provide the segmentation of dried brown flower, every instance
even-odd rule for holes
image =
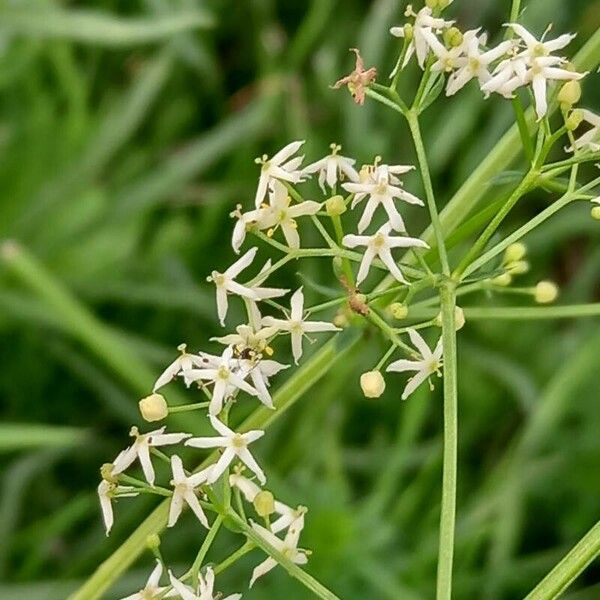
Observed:
[[[355,102],[360,105],[364,105],[365,95],[365,89],[376,79],[377,71],[375,66],[365,70],[364,62],[360,54],[359,50],[351,47],[350,51],[355,52],[356,58],[355,69],[348,75],[339,80],[331,87],[337,90],[346,84]]]

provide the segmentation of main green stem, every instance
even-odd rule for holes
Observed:
[[[446,280],[440,286],[440,298],[442,318],[442,329],[444,372],[443,382],[444,388],[444,431],[443,454],[443,476],[437,576],[437,600],[450,600],[452,591],[452,576],[456,511],[457,465],[458,434],[456,340],[455,323],[455,302],[456,298],[454,281]]]
[[[446,248],[442,229],[436,203],[427,159],[421,133],[417,114],[413,111],[409,110],[405,114],[413,139],[426,196],[427,203],[433,228],[443,273],[449,277],[450,271]]]

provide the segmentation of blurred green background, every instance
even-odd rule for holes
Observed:
[[[251,206],[257,175],[253,157],[274,151],[292,139],[306,139],[307,160],[317,160],[334,140],[361,163],[380,153],[390,163],[414,162],[408,133],[393,113],[369,101],[359,109],[345,91],[335,92],[328,87],[354,66],[348,47],[360,47],[367,65],[378,65],[383,83],[398,50],[387,28],[402,21],[405,3],[397,1],[169,0],[59,2],[1,0],[0,9],[0,241],[17,240],[23,249],[16,258],[6,243],[0,273],[0,477],[0,599],[55,600],[66,598],[127,536],[157,502],[152,497],[119,502],[112,536],[105,539],[95,493],[99,467],[125,446],[130,425],[140,422],[136,404],[184,340],[194,349],[217,350],[207,339],[217,331],[212,287],[204,281],[208,273],[232,263],[230,213],[237,203]],[[599,324],[597,319],[555,322],[471,322],[459,334],[460,470],[455,598],[520,599],[598,519],[600,500]],[[270,477],[270,488],[284,501],[310,507],[301,545],[314,551],[307,569],[344,599],[428,599],[434,595],[441,476],[441,389],[430,395],[425,386],[406,403],[399,402],[401,379],[390,380],[384,397],[370,402],[360,396],[357,377],[376,363],[385,345],[373,334],[269,431],[257,452]],[[424,116],[424,131],[439,196],[445,202],[513,120],[510,104],[494,98],[484,103],[474,87],[450,100],[443,99]],[[561,284],[561,303],[600,300],[600,225],[589,217],[589,207],[575,205],[527,238],[532,271],[520,279],[525,286],[550,277]],[[551,20],[555,32],[578,31],[571,54],[600,26],[600,1],[529,0],[522,20],[540,35]],[[451,12],[463,28],[483,26],[497,38],[511,6],[509,0],[456,0]],[[190,526],[164,536],[163,552],[178,573],[189,565],[200,542],[199,528]],[[278,568],[243,598],[309,598],[310,594]],[[219,589],[242,592],[261,553],[256,551],[220,577]],[[106,597],[115,598],[135,591],[148,574],[153,559],[146,554]],[[600,569],[596,563],[568,591],[570,600],[600,599]],[[507,231],[548,204],[550,195],[530,195],[506,223]],[[333,286],[330,262],[307,263],[310,280]],[[600,94],[597,75],[586,84],[583,105],[598,110]],[[239,542],[224,535],[215,547],[213,561],[223,559]],[[414,235],[426,225],[425,211],[413,212],[408,223]],[[500,181],[490,183],[489,202],[507,188]],[[293,265],[278,283],[300,284]],[[480,304],[507,304],[513,299],[481,297]],[[420,192],[418,177],[407,178],[407,188]],[[411,90],[416,73],[409,71],[402,86]],[[239,323],[242,317],[235,305],[229,323]],[[320,243],[313,231],[305,232],[310,245]]]

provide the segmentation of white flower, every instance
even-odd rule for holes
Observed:
[[[586,148],[594,152],[600,151],[600,116],[595,114],[591,111],[586,109],[580,109],[583,120],[592,125],[592,128],[575,140],[573,145],[566,149],[567,151],[572,152],[576,149],[578,150]]]
[[[351,181],[358,182],[359,178],[358,172],[354,169],[355,160],[338,154],[341,149],[340,145],[333,143],[329,146],[332,151],[329,155],[305,167],[301,173],[308,174],[319,173],[318,180],[319,185],[324,194],[326,193],[325,182],[332,189],[336,186],[337,182],[345,177]]]
[[[397,231],[405,231],[404,222],[394,203],[394,199],[397,198],[411,204],[423,205],[422,200],[391,183],[389,167],[382,165],[376,171],[377,180],[360,183],[348,183],[341,186],[346,190],[356,195],[352,202],[352,208],[368,195],[369,199],[358,225],[358,232],[362,233],[370,224],[376,209],[379,205],[383,205],[393,229]],[[402,167],[409,171],[412,167]]]
[[[260,298],[256,291],[249,288],[238,283],[234,280],[241,271],[250,266],[257,252],[258,248],[254,246],[239,259],[226,269],[224,273],[213,271],[209,279],[216,285],[216,292],[217,310],[220,323],[223,327],[228,308],[228,303],[227,294],[231,293],[254,300],[259,300]]]
[[[302,565],[307,563],[308,559],[305,551],[298,549],[299,538],[304,525],[304,516],[302,513],[290,526],[283,541],[272,532],[256,523],[252,523],[253,528],[265,541],[285,555],[289,560],[296,564]],[[251,588],[257,579],[270,571],[278,565],[277,561],[273,557],[269,557],[254,569],[250,583]]]
[[[356,284],[359,285],[367,276],[372,262],[377,255],[380,258],[395,278],[402,283],[407,283],[395,261],[392,256],[391,249],[400,247],[405,248],[412,247],[429,248],[428,244],[418,238],[399,236],[390,236],[391,224],[385,223],[374,235],[368,236],[346,235],[342,241],[343,245],[350,248],[354,248],[357,246],[367,246],[358,272]]]
[[[169,571],[169,576],[171,584],[175,593],[174,595],[178,595],[183,600],[215,600],[214,591],[214,581],[215,577],[212,567],[207,567],[205,577],[199,572],[199,578],[198,589],[196,592],[190,587],[184,584]],[[216,596],[221,600],[238,600],[243,596],[240,594],[232,594],[223,599],[220,593]]]
[[[548,41],[538,40],[522,26],[518,24],[512,23],[507,25],[512,28],[525,45],[525,50],[518,54],[513,58],[499,64],[494,76],[481,87],[483,93],[497,92],[507,97],[511,97],[516,89],[521,86],[531,84],[535,100],[535,109],[539,120],[547,113],[547,82],[558,80],[579,80],[586,75],[564,69],[557,66],[565,63],[564,59],[550,55],[550,52],[563,48],[575,37],[570,34],[564,34],[553,40]]]
[[[200,357],[196,355],[187,353],[187,344],[180,344],[177,348],[181,353],[165,370],[156,381],[153,388],[153,393],[168,383],[181,372],[191,369],[195,366],[200,367],[204,366]]]
[[[304,295],[303,297],[302,286],[291,296],[291,313],[288,319],[277,319],[269,316],[262,318],[262,324],[268,327],[274,327],[279,330],[289,332],[291,337],[292,352],[296,365],[302,355],[302,337],[307,333],[333,331],[339,331],[339,328],[328,322],[316,321],[304,321],[303,316]]]
[[[257,164],[261,164],[261,171],[257,190],[255,198],[255,206],[258,210],[265,197],[269,184],[276,180],[282,180],[295,183],[301,180],[301,173],[298,169],[302,161],[303,157],[299,157],[289,160],[288,159],[297,152],[304,143],[304,141],[296,141],[287,145],[273,156],[270,160],[267,155],[263,155],[261,159],[256,159]]]
[[[305,201],[295,204],[291,204],[291,198],[286,187],[278,181],[274,181],[269,196],[270,205],[268,209],[270,212],[268,217],[264,219],[263,227],[266,225],[269,229],[268,234],[270,238],[277,229],[281,228],[288,246],[293,249],[300,249],[300,240],[295,219],[301,216],[307,216],[314,215],[321,209],[321,204],[314,201]]]
[[[187,503],[197,517],[201,524],[208,529],[209,523],[203,510],[195,493],[195,489],[206,482],[209,469],[205,469],[193,474],[189,478],[185,474],[181,458],[174,454],[171,458],[171,465],[173,478],[170,483],[175,488],[171,499],[168,520],[168,527],[174,526],[178,519],[182,511],[184,503]]]
[[[216,341],[222,344],[234,346],[239,353],[246,349],[251,349],[258,353],[262,353],[268,347],[269,341],[276,333],[276,329],[272,327],[265,327],[257,329],[250,325],[240,325],[236,327],[236,333],[223,336],[210,338],[212,341]]]
[[[146,600],[154,598],[168,589],[166,586],[158,586],[163,572],[163,567],[161,562],[157,558],[155,567],[151,573],[144,588],[138,592],[123,598],[120,600]],[[160,597],[167,597],[171,598],[175,595],[172,592]]]
[[[230,345],[224,351],[221,357],[219,364],[209,368],[197,369],[192,369],[183,373],[186,382],[203,381],[209,381],[214,383],[213,391],[209,407],[209,414],[216,415],[220,413],[223,407],[223,401],[232,390],[237,388],[253,396],[257,396],[258,392],[244,380],[232,363],[233,349]]]
[[[477,36],[479,29],[465,32],[462,46],[465,55],[460,57],[456,61],[456,70],[449,77],[446,90],[446,96],[452,96],[468,83],[472,78],[477,78],[480,85],[482,85],[491,79],[489,68],[491,64],[504,55],[513,47],[513,42],[509,40],[502,42],[496,47],[484,52],[481,51],[481,46],[484,45],[482,39],[486,37],[485,35]]]
[[[419,12],[415,14],[409,4],[405,13],[406,16],[415,16],[415,21],[412,30],[412,39],[407,49],[403,63],[401,67],[403,69],[416,51],[417,60],[420,67],[423,68],[429,47],[427,40],[423,33],[433,30],[441,30],[452,25],[455,21],[446,21],[441,18],[432,17],[432,9],[426,6],[422,8]],[[392,27],[389,32],[396,37],[404,37],[405,33],[403,27]]]
[[[282,370],[289,368],[289,365],[285,365],[273,360],[263,359],[257,361],[251,360],[244,360],[240,361],[242,370],[250,376],[253,386],[257,390],[259,400],[266,406],[271,409],[275,408],[273,401],[268,389],[269,385],[269,378],[273,376]]]
[[[111,482],[103,478],[97,488],[97,492],[99,499],[106,535],[108,536],[114,523],[114,518],[112,506],[112,499],[118,497],[133,497],[139,495],[132,486],[121,486],[116,483]]]
[[[399,372],[412,371],[416,372],[414,376],[410,378],[402,394],[402,399],[405,400],[416,388],[433,374],[436,373],[440,376],[440,368],[442,364],[442,355],[443,349],[441,336],[433,352],[430,349],[419,333],[413,329],[407,329],[408,333],[412,343],[417,349],[422,357],[421,360],[409,360],[401,359],[389,364],[386,371]]]
[[[209,415],[211,426],[221,435],[214,437],[194,437],[186,441],[186,445],[199,448],[210,448],[221,447],[225,449],[218,461],[210,469],[206,483],[212,484],[219,478],[236,456],[257,476],[262,485],[266,482],[266,478],[262,470],[248,449],[248,445],[265,435],[263,430],[253,430],[242,434],[234,432],[214,416]]]
[[[253,225],[259,229],[264,229],[270,226],[267,221],[270,217],[271,212],[268,207],[263,207],[243,213],[241,211],[241,205],[238,205],[237,210],[230,214],[238,219],[234,227],[232,237],[232,247],[235,253],[239,254],[241,246],[244,242],[249,225]]]
[[[463,53],[464,49],[463,45],[455,46],[449,49],[445,47],[431,30],[423,30],[423,36],[438,60],[433,63],[431,67],[432,71],[443,72],[449,72],[458,67],[458,59]]]
[[[277,533],[287,528],[297,519],[301,516],[306,513],[306,508],[301,506],[293,508],[275,499],[274,504],[274,510],[280,517],[272,522],[270,527],[272,533]],[[249,503],[253,503],[255,498],[261,489],[256,483],[237,472],[229,475],[229,484],[233,487],[237,487]]]
[[[166,427],[163,427],[145,434],[139,434],[137,427],[132,427],[130,435],[136,439],[133,444],[124,451],[120,453],[113,463],[113,474],[116,475],[122,473],[138,458],[141,465],[147,482],[152,486],[154,486],[155,474],[150,457],[150,447],[158,447],[169,445],[177,444],[191,436],[191,434],[183,433],[178,433],[164,434]]]
[[[265,288],[255,287],[261,285],[268,277],[271,266],[271,261],[269,258],[257,276],[253,279],[254,283],[253,290],[259,295],[261,300],[269,298],[281,297],[291,290],[276,288]],[[256,300],[249,298],[244,298],[248,315],[249,322],[255,329],[259,329],[261,325],[261,314]]]

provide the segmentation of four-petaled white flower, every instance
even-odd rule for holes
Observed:
[[[218,461],[209,469],[207,479],[208,484],[214,483],[237,456],[254,474],[255,474],[263,486],[266,481],[264,473],[248,449],[248,445],[265,435],[263,430],[254,430],[243,433],[236,433],[214,416],[209,415],[211,426],[221,435],[214,437],[194,437],[187,440],[185,445],[200,448],[212,448],[221,447],[225,449]]]
[[[253,247],[223,272],[213,271],[209,279],[216,285],[216,294],[217,310],[220,323],[223,327],[228,308],[228,293],[238,294],[237,295],[255,300],[260,299],[257,293],[253,290],[236,282],[234,279],[245,269],[251,265],[258,250],[258,247]]]
[[[208,567],[204,576],[200,573],[198,575],[198,589],[195,591],[175,577],[171,571],[169,571],[169,578],[174,592],[183,600],[215,600],[214,591],[214,582],[215,576],[212,567]],[[221,600],[239,600],[243,594],[233,594],[226,597],[222,598],[221,594],[217,594],[217,598]]]
[[[438,341],[435,348],[432,352],[427,344],[418,332],[413,329],[407,329],[408,333],[412,343],[418,350],[422,358],[419,360],[409,360],[401,359],[389,364],[386,371],[397,372],[416,371],[415,375],[409,380],[402,394],[403,401],[422,383],[435,373],[441,376],[440,369],[442,365],[442,357],[443,349],[441,336]]]
[[[423,201],[397,185],[393,185],[390,179],[390,172],[387,165],[381,165],[376,170],[377,181],[370,180],[360,183],[348,183],[341,186],[347,191],[355,194],[352,204],[352,208],[368,195],[369,197],[364,211],[358,224],[358,232],[362,233],[370,224],[376,209],[381,204],[386,210],[390,224],[395,231],[406,231],[403,220],[394,203],[394,199],[400,199],[411,204],[423,205]],[[414,167],[402,167],[406,173]],[[401,166],[397,165],[395,172],[399,172]]]
[[[300,148],[304,143],[304,141],[296,141],[287,145],[269,159],[266,154],[260,158],[256,159],[256,163],[261,165],[261,171],[258,185],[255,197],[255,208],[260,208],[268,189],[269,185],[276,180],[282,180],[296,183],[301,180],[302,173],[299,168],[304,156],[297,157],[289,160]]]
[[[402,283],[407,283],[407,282],[392,256],[391,250],[398,247],[407,248],[411,247],[416,248],[429,248],[428,244],[417,238],[401,236],[393,236],[389,235],[392,228],[390,224],[386,222],[375,234],[368,236],[346,235],[342,241],[343,245],[349,248],[354,248],[357,246],[367,246],[358,272],[356,284],[359,285],[364,281],[367,276],[374,258],[378,256],[389,270],[393,277]]]
[[[339,328],[330,323],[321,321],[304,321],[303,314],[304,296],[302,290],[302,286],[292,295],[290,303],[291,307],[291,312],[288,319],[279,319],[269,316],[263,317],[262,324],[268,327],[275,327],[277,330],[289,332],[291,337],[292,354],[297,365],[303,353],[302,344],[303,336],[307,333],[323,332],[330,331],[339,331]]]
[[[279,538],[271,531],[253,522],[252,525],[253,529],[270,545],[282,553],[291,561],[296,564],[302,565],[307,563],[308,559],[305,551],[298,549],[299,538],[304,525],[304,515],[302,514],[291,524],[283,540]],[[257,566],[253,571],[250,583],[251,588],[256,580],[270,571],[277,566],[278,562],[270,556]]]
[[[147,482],[153,487],[155,479],[155,474],[150,457],[150,447],[158,447],[169,445],[177,444],[191,436],[191,434],[183,433],[175,433],[165,434],[165,426],[145,434],[140,434],[136,426],[131,428],[130,435],[136,439],[133,444],[118,455],[113,464],[113,474],[118,475],[124,471],[138,458]]]
[[[171,484],[174,488],[173,494],[171,498],[168,520],[168,527],[174,526],[182,512],[184,503],[187,503],[197,517],[201,524],[208,529],[209,523],[196,495],[195,490],[202,484],[206,482],[209,469],[205,469],[193,474],[189,477],[185,474],[180,456],[172,455],[171,459],[172,477]]]
[[[482,51],[480,46],[484,45],[485,34],[481,36],[477,36],[479,29],[465,32],[462,47],[465,54],[456,59],[456,70],[451,73],[448,79],[446,90],[446,95],[449,96],[453,95],[461,89],[473,78],[477,78],[480,85],[484,84],[492,78],[489,68],[491,64],[504,55],[513,47],[514,42],[508,40],[503,42],[487,51]]]
[[[277,533],[286,529],[297,519],[301,516],[306,513],[306,508],[302,506],[298,506],[297,508],[293,508],[277,500],[274,500],[274,512],[280,516],[270,524],[271,533]],[[237,472],[229,475],[229,482],[230,486],[238,488],[248,502],[252,503],[261,489],[256,483]]]
[[[333,190],[339,180],[341,180],[345,177],[350,181],[356,182],[360,180],[358,173],[354,167],[356,160],[337,154],[341,149],[340,145],[333,143],[329,146],[332,151],[329,155],[307,166],[303,169],[302,173],[307,175],[319,172],[318,183],[323,193],[326,193],[325,182]]]
[[[594,152],[600,151],[600,115],[595,114],[591,111],[586,109],[580,109],[583,120],[590,124],[593,127],[573,141],[575,143],[566,150],[570,152],[586,148]]]
[[[163,571],[163,565],[157,558],[156,565],[150,575],[143,589],[138,592],[120,599],[123,600],[148,600],[158,596],[167,590],[167,586],[160,586],[159,584]],[[171,598],[175,596],[175,595],[172,591],[160,597]]]
[[[195,366],[200,367],[204,366],[203,362],[200,356],[187,353],[187,344],[180,344],[177,348],[181,355],[175,359],[165,370],[156,381],[153,388],[153,392],[155,392],[162,387],[171,381],[180,373],[191,369]]]
[[[219,364],[208,368],[196,369],[192,369],[183,373],[184,378],[186,382],[205,381],[213,382],[214,386],[209,407],[209,411],[210,415],[216,415],[220,413],[223,407],[224,399],[236,388],[254,396],[258,395],[257,390],[250,386],[239,373],[239,369],[235,369],[233,358],[233,348],[229,345],[224,351],[221,357]]]
[[[415,17],[415,21],[412,27],[412,39],[408,46],[403,62],[400,68],[404,68],[414,53],[416,52],[417,61],[420,67],[424,68],[424,63],[428,53],[429,47],[427,39],[424,34],[433,30],[437,31],[452,25],[454,21],[447,21],[441,18],[432,16],[432,9],[426,6],[422,8],[416,15],[409,6],[405,12],[405,16],[411,16]],[[396,37],[404,38],[405,34],[404,27],[392,27],[389,32]],[[392,73],[392,77],[396,73]]]

